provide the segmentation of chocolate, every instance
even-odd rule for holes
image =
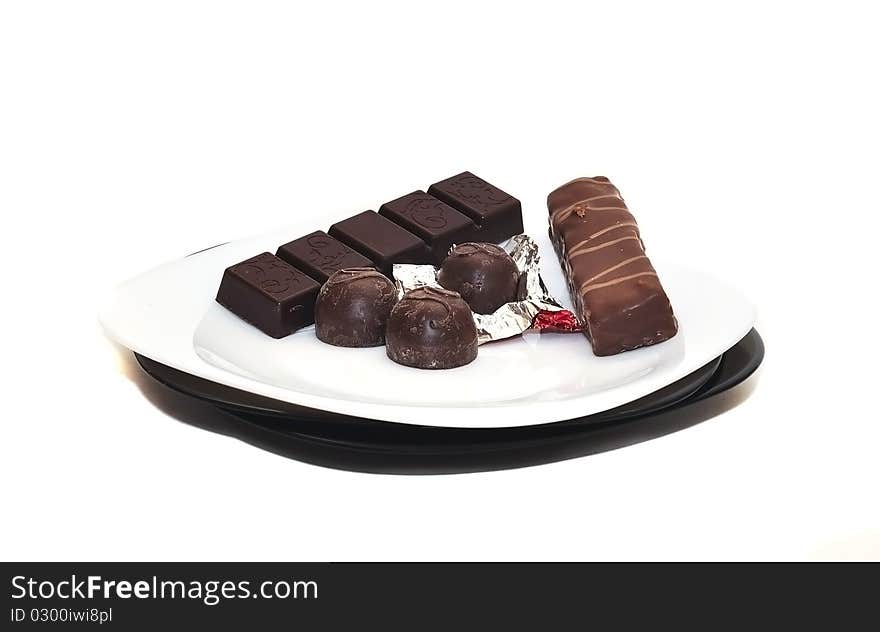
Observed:
[[[596,356],[607,356],[664,341],[676,335],[677,324],[668,298],[650,261],[646,255],[636,221],[627,208],[617,188],[605,177],[576,179],[549,193],[550,233],[568,283],[576,314],[584,326]]]
[[[340,269],[375,266],[388,277],[393,274],[393,264],[440,264],[452,244],[467,241],[501,241],[522,232],[521,208],[518,201],[469,173],[464,173],[431,186],[438,191],[437,196],[418,191],[383,205],[380,213],[365,211],[331,226],[328,232],[316,231],[279,247],[275,257],[266,252],[238,265],[248,264],[245,275],[226,270],[217,299],[220,303],[274,337],[280,337],[313,322],[314,296],[319,286]],[[276,288],[289,285],[290,296],[278,289],[279,302],[274,295],[261,287],[256,270],[260,270],[264,281],[277,284]],[[279,267],[275,259],[284,260],[290,268]],[[288,304],[291,313],[282,313]],[[278,280],[285,275],[291,276],[285,281]]]
[[[431,185],[427,192],[469,217],[479,226],[480,232],[478,241],[498,243],[512,236],[523,232],[522,213],[520,201],[469,172],[465,172]]]
[[[390,276],[393,270],[393,263],[424,264],[430,262],[428,248],[422,240],[405,229],[375,212],[369,210],[332,225],[328,232],[332,236],[371,260],[376,267],[383,273]]]
[[[439,267],[452,245],[477,239],[477,226],[472,220],[436,198],[422,191],[414,191],[409,194],[382,205],[379,209],[379,214],[402,226],[425,241],[431,254],[431,263]]]
[[[226,268],[216,298],[217,302],[273,338],[281,338],[312,322],[315,300],[320,287],[317,282],[276,256],[266,252]]]
[[[386,349],[388,357],[399,364],[422,369],[446,369],[462,366],[474,360],[477,355],[477,331],[470,308],[457,293],[446,290],[428,287],[408,291],[391,311],[386,332]]]
[[[319,282],[324,283],[335,272],[344,268],[373,267],[373,262],[322,231],[316,231],[279,247],[275,255],[301,270]]]
[[[520,275],[513,259],[499,246],[486,243],[464,243],[455,246],[443,263],[437,275],[437,281],[442,287],[459,293],[474,312],[481,314],[491,314],[504,304],[517,300],[518,286]]]
[[[316,336],[323,342],[340,347],[366,347],[379,346],[385,344],[385,331],[390,312],[397,299],[397,289],[389,279],[373,268],[360,267],[343,269],[332,274],[322,287],[318,295],[315,307]]]

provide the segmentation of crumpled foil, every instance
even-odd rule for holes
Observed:
[[[540,274],[538,246],[530,236],[523,234],[512,237],[502,248],[511,256],[520,272],[520,295],[523,299],[505,304],[492,314],[473,314],[478,333],[478,343],[482,344],[513,337],[529,330],[544,332],[571,333],[582,332],[581,328],[572,312],[562,307],[548,291]],[[439,288],[436,269],[430,265],[394,264],[394,276],[399,296],[410,290],[427,286]]]

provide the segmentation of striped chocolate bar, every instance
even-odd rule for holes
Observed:
[[[577,178],[555,190],[548,195],[550,234],[567,280],[575,311],[591,341],[594,353],[598,356],[611,355],[664,341],[677,333],[677,323],[668,298],[650,261],[646,255],[637,224],[616,187],[605,177]]]

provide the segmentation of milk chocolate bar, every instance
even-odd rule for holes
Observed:
[[[605,177],[577,178],[548,194],[550,234],[568,283],[575,311],[591,341],[594,353],[598,356],[611,355],[664,341],[676,335],[677,324],[668,298],[650,261],[646,255],[637,224],[616,187]]]
[[[281,338],[313,322],[314,305],[320,286],[317,282],[274,255],[266,252],[229,267],[225,270],[216,299],[222,305],[273,338]]]

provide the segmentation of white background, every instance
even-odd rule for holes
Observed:
[[[1,559],[395,560],[880,558],[880,529],[877,403],[878,271],[878,22],[863,3],[664,3],[446,2],[427,9],[416,3],[5,2],[0,10],[0,206],[3,270],[1,363],[3,390]],[[758,327],[768,346],[764,367],[739,406],[688,430],[618,451],[544,466],[483,474],[425,477],[354,474],[292,461],[180,422],[152,405],[132,379],[138,375],[102,335],[95,314],[114,285],[165,260],[310,216],[318,227],[465,168],[522,198],[526,213],[545,213],[545,193],[574,176],[607,174],[619,185],[641,223],[649,249],[700,264],[744,289],[760,308]]]

